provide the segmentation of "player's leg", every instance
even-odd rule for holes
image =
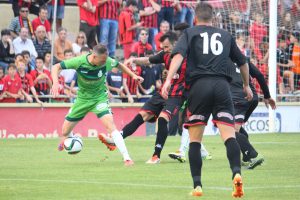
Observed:
[[[129,136],[133,134],[143,123],[149,121],[150,119],[154,117],[154,115],[150,113],[152,112],[148,112],[145,110],[141,110],[135,117],[133,120],[126,125],[124,127],[121,132],[123,136],[124,139]]]
[[[256,93],[254,93],[253,98],[250,103],[250,105],[247,110],[245,114],[244,121],[244,123],[246,123],[250,117],[251,115],[258,105],[258,97]],[[248,139],[248,134],[246,130],[241,126],[240,130],[239,131],[240,133],[245,135]]]
[[[160,155],[167,138],[168,134],[168,123],[172,118],[173,116],[177,114],[178,111],[182,104],[182,99],[179,97],[172,97],[165,101],[166,105],[163,108],[161,113],[159,114],[157,127],[158,125],[157,131],[155,145],[154,154],[153,152],[152,158],[147,161],[148,164],[156,164],[160,162]]]
[[[224,142],[226,148],[227,156],[230,166],[232,172],[232,176],[234,188],[232,195],[234,197],[240,197],[244,194],[243,190],[243,186],[241,176],[241,164],[240,151],[240,147],[235,137],[234,120],[234,109],[230,91],[228,80],[220,79],[215,82],[213,87],[214,91],[214,102],[212,116],[213,114],[213,120],[219,129],[221,137]]]
[[[192,191],[191,195],[194,196],[202,196],[202,192],[201,173],[202,166],[201,151],[201,143],[205,126],[203,125],[194,125],[189,127],[189,135],[190,139],[189,150],[188,156],[189,154],[189,159],[191,175],[193,180],[193,185],[194,189]]]
[[[89,102],[81,100],[82,99],[77,99],[76,104],[75,102],[71,108],[70,108],[65,120],[63,124],[62,130],[62,134],[59,146],[58,145],[58,150],[61,151],[63,150],[63,142],[67,137],[72,135],[72,131],[79,121],[82,120],[89,111],[91,107],[91,105]]]
[[[134,164],[130,157],[127,149],[123,138],[121,134],[117,129],[114,123],[112,114],[104,114],[100,119],[106,130],[111,136],[115,144],[119,150],[123,157],[123,159],[126,166]]]
[[[158,127],[156,137],[154,153],[153,152],[152,158],[151,158],[145,163],[152,164],[158,164],[160,161],[160,155],[166,140],[168,135],[168,128],[167,126],[169,121],[169,117],[168,115],[164,113],[160,113],[160,114],[157,121],[158,121],[157,125]]]

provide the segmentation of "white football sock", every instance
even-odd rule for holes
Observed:
[[[184,157],[185,155],[185,154],[187,151],[189,147],[189,134],[188,129],[187,129],[183,127],[182,135],[181,138],[181,142],[179,150]]]
[[[201,157],[205,157],[209,155],[209,153],[206,149],[203,143],[201,143]]]
[[[115,144],[119,150],[123,157],[124,161],[127,160],[131,160],[131,159],[128,153],[124,140],[122,136],[118,130],[114,130],[111,135],[113,139]]]

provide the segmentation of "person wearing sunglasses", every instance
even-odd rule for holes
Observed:
[[[20,15],[16,17],[13,18],[9,26],[9,28],[11,32],[11,36],[14,38],[18,37],[18,36],[20,32],[23,27],[27,28],[29,31],[30,39],[33,35],[33,30],[32,25],[28,17],[29,11],[28,7],[23,5],[20,8],[19,13]]]

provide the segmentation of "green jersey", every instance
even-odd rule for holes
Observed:
[[[89,63],[88,59],[89,53],[88,55],[84,55],[67,60],[60,62],[62,69],[75,69],[77,73],[78,91],[78,98],[82,99],[91,100],[98,100],[102,98],[107,98],[106,76],[108,71],[115,67],[117,67],[119,63],[115,60],[109,57],[107,59],[105,64],[101,66],[96,66]]]

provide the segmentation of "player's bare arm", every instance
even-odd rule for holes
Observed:
[[[51,75],[53,80],[53,84],[51,90],[51,94],[55,97],[57,97],[59,94],[59,85],[58,76],[61,69],[61,67],[60,63],[55,64],[52,68],[51,73]]]
[[[240,65],[240,70],[244,86],[244,91],[246,95],[245,99],[246,98],[249,102],[253,97],[253,94],[251,88],[249,86],[249,67],[247,63],[246,63],[241,66]]]
[[[178,70],[181,65],[182,62],[184,58],[181,54],[176,54],[173,58],[171,62],[171,63],[168,74],[166,80],[162,89],[162,97],[166,99],[168,98],[168,93],[171,85],[171,81],[175,74]]]
[[[140,83],[143,82],[144,79],[142,77],[138,76],[128,68],[125,64],[121,63],[119,63],[119,66],[122,71],[127,74],[132,78],[135,80],[138,80]]]

